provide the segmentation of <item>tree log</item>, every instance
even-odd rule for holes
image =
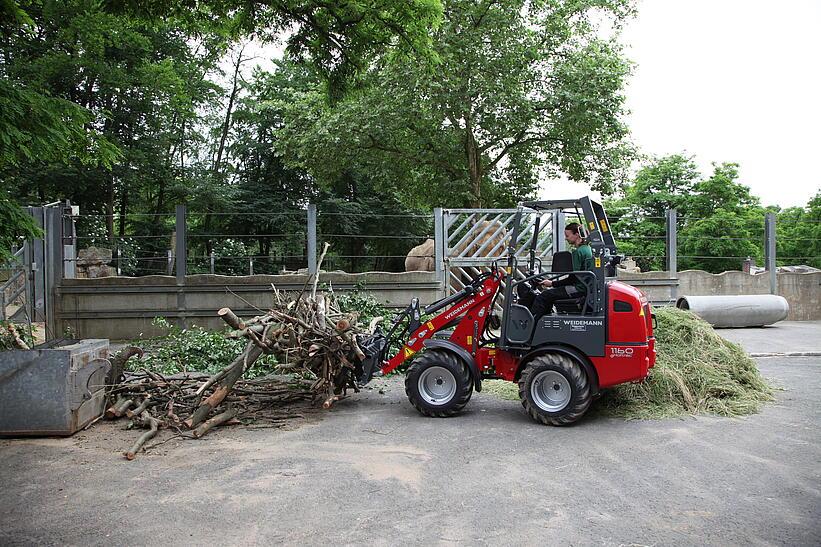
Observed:
[[[357,343],[355,336],[353,336],[348,332],[344,332],[340,334],[346,342],[350,345],[354,352],[356,356],[360,361],[365,361],[366,357],[364,353]]]
[[[128,408],[129,408],[134,404],[132,399],[121,398],[105,412],[105,416],[108,418],[122,417]]]
[[[127,346],[118,352],[111,360],[111,368],[107,378],[107,384],[111,385],[119,382],[125,369],[126,362],[132,357],[136,355],[142,358],[144,354],[143,349],[133,346]]]
[[[14,324],[12,323],[7,323],[7,329],[12,338],[14,346],[21,350],[29,350],[30,348],[26,342],[21,338]]]
[[[375,317],[370,321],[367,332],[370,334],[373,334],[379,324],[383,319],[382,315],[381,316]]]
[[[249,342],[242,354],[235,359],[229,367],[230,369],[219,383],[219,385],[210,396],[205,399],[194,412],[184,423],[190,429],[194,428],[206,419],[211,412],[223,401],[230,391],[234,384],[242,375],[247,367],[257,360],[262,353],[262,349],[253,343]]]
[[[226,323],[234,329],[239,330],[244,329],[246,326],[244,322],[237,317],[231,309],[227,307],[224,307],[217,311],[217,315],[223,319]]]
[[[156,435],[159,427],[159,421],[151,416],[148,411],[144,411],[141,416],[143,426],[149,426],[150,430],[141,435],[134,444],[129,451],[125,452],[124,455],[128,460],[133,460],[138,452],[143,446],[145,443]]]
[[[231,408],[222,413],[211,418],[197,427],[193,432],[193,436],[196,438],[201,438],[212,428],[223,424],[233,419],[237,415],[237,411],[235,408]]]
[[[148,407],[151,401],[151,396],[147,395],[145,399],[143,400],[139,406],[133,409],[126,410],[126,416],[130,418],[136,416],[140,416]]]

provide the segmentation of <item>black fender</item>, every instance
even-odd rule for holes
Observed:
[[[477,392],[481,392],[482,388],[481,380],[481,376],[474,358],[470,353],[461,346],[456,343],[449,340],[429,339],[422,343],[424,347],[430,349],[442,349],[453,353],[463,360],[468,366],[472,378],[474,382],[474,387]]]
[[[596,395],[599,391],[599,380],[597,371],[585,354],[570,346],[558,345],[545,345],[533,349],[522,357],[516,373],[514,381],[518,381],[520,377],[525,364],[534,358],[547,353],[561,353],[575,360],[581,364],[591,382],[591,391],[592,395]]]

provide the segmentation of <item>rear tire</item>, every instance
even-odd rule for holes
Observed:
[[[589,379],[581,364],[567,356],[557,353],[550,353],[536,357],[527,363],[518,383],[520,399],[525,410],[535,420],[546,425],[562,426],[572,424],[582,417],[589,407],[592,399]]]
[[[465,363],[451,352],[439,350],[427,350],[414,360],[407,373],[405,380],[405,391],[410,402],[422,415],[434,417],[448,417],[458,414],[472,397],[473,384],[469,369]]]

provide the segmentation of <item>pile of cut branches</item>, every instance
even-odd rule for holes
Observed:
[[[359,391],[355,378],[355,362],[366,358],[356,339],[364,330],[357,322],[357,313],[342,313],[332,297],[316,292],[317,279],[314,275],[312,289],[307,293],[309,281],[298,295],[290,295],[273,288],[273,307],[266,312],[249,319],[240,319],[230,308],[222,308],[216,314],[232,328],[227,337],[247,340],[244,350],[226,367],[212,375],[189,373],[166,376],[146,370],[136,373],[123,372],[125,360],[142,351],[137,348],[127,348],[113,361],[111,393],[113,402],[105,414],[108,418],[130,417],[133,425],[149,429],[124,455],[131,460],[144,444],[164,428],[172,429],[182,436],[202,437],[214,426],[243,421],[267,420],[275,423],[289,417],[283,408],[298,401],[317,401],[326,409],[347,396],[348,390]],[[263,354],[273,355],[279,364],[277,372],[289,375],[248,380],[242,378]],[[373,330],[381,317],[371,321],[368,331]]]

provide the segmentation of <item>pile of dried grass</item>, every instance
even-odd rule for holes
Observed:
[[[593,404],[592,410],[629,419],[650,419],[699,414],[712,414],[724,416],[736,416],[757,413],[765,402],[773,400],[772,388],[760,374],[754,362],[741,347],[720,337],[710,325],[690,312],[673,308],[659,308],[655,310],[658,321],[656,333],[657,362],[646,382],[635,384],[624,384],[605,391],[601,399]],[[514,383],[497,380],[484,382],[484,391],[505,400],[518,400],[518,390]]]
[[[628,418],[659,418],[693,414],[712,414],[724,416],[748,415],[757,412],[765,402],[773,400],[772,388],[760,374],[755,363],[739,345],[730,342],[718,335],[710,325],[690,312],[673,308],[660,308],[655,311],[658,321],[656,333],[657,362],[647,381],[637,384],[626,384],[608,390],[596,406],[608,413]]]

